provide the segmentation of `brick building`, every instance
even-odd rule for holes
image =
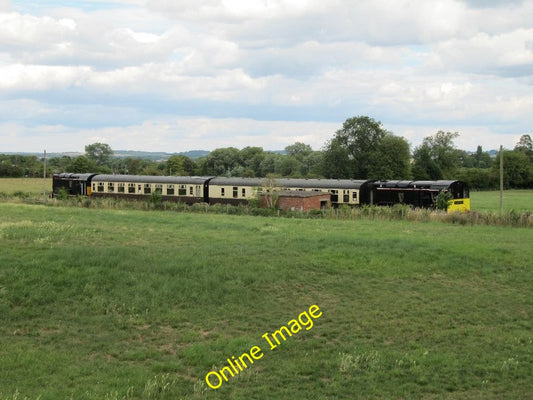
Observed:
[[[305,211],[322,209],[327,208],[331,205],[331,193],[327,192],[309,191],[281,191],[277,193],[278,197],[276,205],[277,208],[287,211]],[[263,205],[267,204],[263,197]]]

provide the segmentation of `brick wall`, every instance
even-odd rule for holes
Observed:
[[[331,198],[330,194],[320,194],[318,195],[308,196],[304,197],[294,196],[279,196],[277,203],[277,208],[287,211],[307,211],[321,208],[322,202],[326,202],[329,207]]]

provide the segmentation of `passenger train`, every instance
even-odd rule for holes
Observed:
[[[265,188],[265,178],[251,178],[204,176],[150,176],[62,173],[53,175],[53,196],[63,190],[70,195],[82,195],[94,197],[119,197],[133,199],[146,199],[158,192],[162,200],[182,202],[189,204],[202,202],[212,204],[245,204],[266,191],[317,191],[331,194],[331,207],[370,205],[383,205],[406,204],[414,207],[431,208],[435,207],[437,195],[442,191],[446,191],[452,196],[448,203],[448,211],[466,211],[470,209],[469,189],[465,182],[449,180],[427,181],[391,180],[386,181],[372,180],[324,179],[309,179],[275,178],[274,183],[275,187]]]

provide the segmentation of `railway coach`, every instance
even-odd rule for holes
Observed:
[[[57,195],[61,190],[65,191],[69,195],[90,195],[91,191],[90,182],[92,177],[97,174],[83,173],[85,174],[71,173],[61,173],[59,174],[53,174],[53,195]]]
[[[335,179],[302,179],[282,178],[271,180],[271,187],[266,187],[264,178],[217,177],[209,176],[149,176],[61,173],[53,175],[53,193],[57,194],[64,189],[68,195],[84,195],[98,197],[117,197],[135,199],[146,199],[155,194],[160,195],[163,200],[181,202],[189,204],[203,202],[213,204],[246,204],[267,191],[282,191],[286,193],[306,191],[326,193],[330,195],[330,202],[333,207],[346,206],[407,204],[414,207],[435,208],[437,195],[443,191],[448,192],[451,198],[448,202],[448,211],[466,211],[470,209],[470,205],[468,185],[461,181],[404,181],[392,180],[386,181]]]
[[[426,208],[433,208],[436,204],[437,196],[443,191],[449,193],[448,207],[447,212],[460,211],[466,211],[470,210],[470,203],[468,186],[465,182],[449,180],[427,181],[407,181],[391,180],[389,181],[374,181],[371,185],[372,187],[370,204],[382,205],[407,204],[415,207]]]
[[[145,199],[151,197],[153,193],[160,195],[163,200],[179,202],[190,204],[202,202],[209,202],[207,184],[211,177],[177,176],[148,176],[126,175],[86,174],[54,174],[53,179],[53,193],[58,194],[61,189],[67,189],[68,195],[85,195],[93,197],[115,197],[133,199]]]
[[[238,178],[216,177],[210,179],[208,184],[209,188],[209,203],[238,204],[246,203],[250,200],[255,198],[266,190],[293,192],[298,192],[303,191],[329,193],[331,194],[331,204],[335,207],[342,205],[354,206],[368,203],[370,190],[370,181],[364,180],[318,179],[301,179],[279,178],[272,181],[273,187],[269,188],[264,187],[265,178]]]

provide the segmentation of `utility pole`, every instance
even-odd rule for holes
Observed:
[[[503,176],[503,147],[504,146],[500,145],[500,215],[503,215],[503,181],[504,183]]]
[[[47,200],[46,197],[46,150],[44,150],[44,157],[43,176],[43,197],[45,204]]]

